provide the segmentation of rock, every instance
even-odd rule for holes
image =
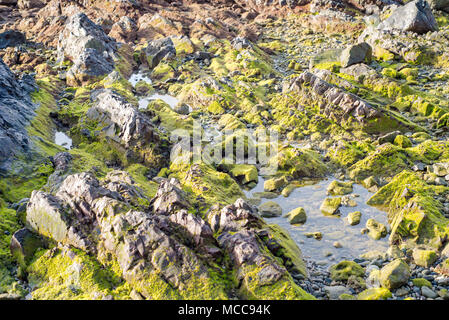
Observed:
[[[42,240],[36,235],[26,228],[24,228],[15,232],[12,237],[10,247],[11,253],[14,258],[22,268],[26,268],[27,264],[30,262],[38,248],[43,246]]]
[[[438,297],[438,294],[433,291],[433,290],[426,286],[422,286],[424,287],[421,287],[421,291],[422,295],[428,298],[434,299]]]
[[[351,292],[347,287],[343,286],[325,286],[324,289],[326,293],[326,294],[330,300],[338,300],[341,294],[351,294]]]
[[[128,42],[134,42],[137,38],[137,26],[133,19],[126,16],[122,16],[119,21],[113,24],[110,33],[109,31],[109,36],[119,41],[127,43]]]
[[[410,269],[408,265],[404,261],[400,259],[396,259],[383,267],[380,272],[380,282],[382,287],[386,288],[390,290],[398,288],[407,283],[410,276]]]
[[[330,267],[330,273],[332,280],[337,281],[346,281],[352,276],[359,277],[363,277],[365,273],[364,269],[358,264],[353,261],[342,261]]]
[[[247,39],[243,37],[237,37],[231,40],[231,45],[234,49],[239,51],[243,49],[252,47],[252,46],[251,42]]]
[[[397,135],[394,140],[394,144],[402,148],[407,148],[412,147],[412,143],[410,139],[407,137],[403,135]]]
[[[424,0],[414,0],[403,6],[399,7],[386,19],[379,24],[378,29],[387,30],[391,30],[398,29],[402,31],[409,31],[421,34],[431,31],[438,31],[438,26],[428,2]]]
[[[304,208],[300,207],[297,208],[291,211],[285,216],[291,224],[302,224],[306,222],[307,218],[306,212],[305,212]]]
[[[381,286],[380,281],[380,271],[378,267],[373,265],[370,265],[375,267],[378,269],[372,269],[372,270],[369,274],[368,278],[367,278],[365,283],[368,288],[378,288]],[[368,268],[367,269],[368,271]]]
[[[348,214],[347,218],[348,222],[351,226],[358,225],[360,223],[361,217],[361,212],[359,211],[355,211],[357,212],[352,212]]]
[[[117,56],[116,52],[118,49],[117,43],[104,32],[102,28],[94,23],[83,13],[79,13],[70,17],[59,37],[58,49],[59,61],[63,62],[64,56],[73,61],[73,65],[67,73],[67,80],[74,85],[86,82],[92,79],[108,74],[113,71],[115,64],[114,60]]]
[[[29,95],[32,91],[36,90],[36,85],[33,79],[25,77],[18,79],[0,58],[0,109],[2,110],[0,114],[0,147],[0,173],[5,173],[10,171],[11,162],[15,156],[24,153],[28,153],[32,150],[33,146],[30,141],[26,128],[35,115],[35,111],[38,106],[33,104]]]
[[[328,194],[336,196],[337,195],[343,195],[347,194],[352,193],[353,189],[352,185],[354,184],[351,182],[342,182],[335,180],[331,182],[327,188],[327,190]]]
[[[364,290],[364,291],[358,294],[357,299],[360,300],[385,300],[392,297],[391,293],[388,289],[384,288],[372,288],[370,289]]]
[[[162,181],[157,192],[155,196],[151,201],[153,209],[156,214],[164,215],[168,215],[173,214],[182,209],[186,209],[190,208],[190,204],[187,199],[187,195],[181,188],[180,182],[173,178],[171,179]]]
[[[320,207],[321,212],[326,215],[333,215],[338,214],[340,213],[339,208],[341,205],[341,198],[337,197],[338,198],[326,198],[323,202]]]
[[[342,67],[345,68],[351,66],[355,64],[364,63],[370,63],[372,56],[372,49],[370,45],[366,43],[358,43],[360,44],[353,45],[346,48],[342,53],[340,59]]]
[[[176,51],[175,46],[171,38],[167,37],[168,38],[154,40],[149,42],[145,50],[145,53],[149,67],[152,69],[156,67],[163,59],[168,59],[176,56],[177,52]]]
[[[8,47],[15,47],[23,44],[26,43],[26,38],[24,34],[18,31],[12,30],[7,30],[7,31],[0,33],[0,49],[4,49]]]
[[[422,266],[423,267],[428,268],[434,264],[432,263],[435,263],[438,258],[438,257],[437,253],[433,250],[429,250],[417,248],[414,248],[413,253],[413,259],[416,265]]]
[[[341,248],[344,246],[339,242],[337,241],[333,243],[333,246],[336,248]]]
[[[260,215],[263,217],[268,217],[266,218],[281,216],[282,214],[282,209],[279,204],[273,201],[269,201],[264,203],[258,207]]]
[[[379,137],[378,141],[379,145],[381,145],[385,143],[393,143],[395,139],[399,134],[400,136],[400,131],[392,131],[394,132],[390,132],[380,137]]]
[[[432,284],[427,280],[423,278],[414,278],[416,279],[412,279],[413,285],[420,288],[425,286],[431,288],[432,288]]]
[[[345,68],[341,68],[339,72],[347,74],[355,78],[356,81],[361,81],[366,78],[375,75],[376,73],[375,69],[374,69],[363,63],[358,63]]]
[[[386,226],[378,222],[373,219],[368,219],[366,223],[366,228],[369,230],[368,235],[375,240],[379,240],[387,235],[387,230]]]
[[[429,0],[428,2],[432,9],[444,11],[448,13],[449,13],[449,0]]]
[[[27,10],[37,8],[41,8],[45,6],[45,4],[43,1],[39,0],[18,0],[17,2],[17,6],[22,10]]]
[[[321,240],[322,238],[322,233],[320,232],[311,232],[303,234],[308,238],[312,238],[312,237],[317,240]]]
[[[288,182],[285,177],[281,177],[279,178],[275,178],[269,179],[264,182],[264,191],[270,192],[279,190],[281,188],[287,185],[288,183]]]
[[[98,121],[104,125],[103,133],[114,142],[119,144],[128,149],[127,155],[155,165],[159,161],[158,166],[163,167],[163,160],[156,155],[161,151],[157,149],[160,141],[158,133],[153,124],[148,117],[141,113],[123,97],[109,89],[102,89],[92,93],[93,106],[87,112],[86,116],[92,120]],[[134,151],[131,155],[130,151]]]

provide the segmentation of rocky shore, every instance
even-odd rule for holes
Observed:
[[[149,299],[421,300],[449,300],[449,52],[449,2],[444,0],[393,1],[307,0],[260,1],[256,0],[154,0],[118,1],[0,0],[0,300],[36,299],[140,300]]]

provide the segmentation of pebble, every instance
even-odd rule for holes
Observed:
[[[342,248],[343,247],[341,243],[337,241],[338,242],[334,242],[333,245],[335,248]]]
[[[424,285],[421,289],[421,291],[422,295],[428,298],[434,299],[438,297],[438,294],[436,293],[431,289],[425,286]]]

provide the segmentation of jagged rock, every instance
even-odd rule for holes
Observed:
[[[8,47],[14,47],[25,43],[26,39],[25,35],[21,32],[13,30],[8,30],[0,34],[0,49],[4,49]]]
[[[304,86],[308,85],[313,93],[323,98],[326,103],[324,105],[324,113],[329,116],[333,115],[342,121],[350,115],[354,117],[359,121],[371,119],[382,116],[381,112],[377,110],[367,102],[353,94],[346,92],[339,88],[328,83],[312,73],[306,71],[299,76],[293,79],[288,85],[287,90],[301,92]]]
[[[118,22],[114,23],[109,34],[109,36],[117,40],[118,41],[125,42],[132,42],[136,40],[137,36],[137,26],[133,19],[132,18],[126,16],[122,16]]]
[[[171,38],[167,37],[168,38],[154,40],[149,42],[145,50],[146,59],[150,68],[154,68],[164,59],[168,59],[176,56],[176,51],[175,46]]]
[[[233,39],[232,38],[231,45],[235,50],[241,50],[247,48],[251,48],[252,46],[251,42],[247,39],[242,37],[237,37]]]
[[[379,24],[378,29],[389,30],[398,29],[402,31],[409,31],[421,34],[430,31],[438,31],[438,26],[431,10],[429,3],[424,0],[415,0],[404,5],[398,8],[386,19]]]
[[[371,62],[372,50],[371,46],[364,42],[358,44],[347,47],[342,53],[340,58],[342,67],[346,68],[355,64],[364,63],[364,62],[369,63]]]
[[[25,267],[30,261],[33,257],[35,252],[38,248],[43,246],[42,240],[36,235],[26,228],[22,228],[14,233],[11,239],[10,249],[13,256],[20,266]]]
[[[117,56],[116,53],[118,46],[116,42],[104,32],[102,28],[94,23],[83,13],[79,13],[70,17],[59,37],[58,49],[59,59],[61,61],[66,57],[73,61],[74,65],[69,70],[67,76],[67,80],[74,85],[86,82],[94,78],[106,75],[112,71],[115,65],[114,60]]]
[[[20,80],[16,79],[15,75],[11,71],[0,58],[0,107],[1,111],[0,116],[0,149],[0,173],[7,172],[13,158],[18,154],[22,152],[30,152],[31,145],[26,128],[30,121],[35,115],[35,111],[38,106],[32,103],[29,94],[36,89],[36,85],[31,77],[24,77]]]
[[[171,179],[162,181],[157,192],[155,197],[151,200],[153,209],[156,214],[169,215],[174,213],[182,209],[188,209],[190,206],[189,202],[185,193],[181,188],[180,182],[175,179]]]

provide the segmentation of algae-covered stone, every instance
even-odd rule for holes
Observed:
[[[407,137],[403,135],[397,135],[395,139],[394,140],[394,144],[402,148],[407,148],[412,147],[412,143],[410,139]]]
[[[312,238],[312,237],[317,240],[321,240],[323,235],[322,234],[321,232],[308,232],[304,234],[307,238]]]
[[[342,201],[340,197],[336,197],[338,198],[326,198],[323,202],[320,207],[321,212],[326,215],[332,215],[339,214],[340,211],[339,210]]]
[[[360,265],[353,261],[342,261],[330,267],[330,273],[332,280],[339,281],[347,281],[349,277],[353,276],[358,277],[363,277],[365,273],[364,269]]]
[[[358,225],[360,223],[361,217],[361,213],[360,211],[356,211],[348,214],[347,218],[348,222],[351,226]]]
[[[219,167],[220,169],[224,169],[224,171],[228,172],[232,177],[238,180],[238,182],[242,183],[243,184],[247,184],[251,182],[258,182],[258,173],[257,169],[254,165],[242,164],[220,164]]]
[[[258,207],[260,213],[262,217],[267,217],[267,218],[271,217],[275,217],[283,215],[282,214],[282,209],[280,206],[280,205],[273,201],[269,201],[264,203]]]
[[[422,287],[425,286],[431,288],[432,288],[432,286],[431,282],[423,278],[414,278],[416,279],[412,279],[413,285],[418,287]]]
[[[282,177],[278,178],[273,178],[265,181],[264,184],[264,190],[268,192],[276,191],[277,190],[285,186],[288,182],[286,178],[285,177]]]
[[[366,223],[366,228],[369,230],[368,235],[375,240],[379,240],[387,235],[387,230],[386,226],[381,223],[380,223],[373,219],[368,219]]]
[[[304,208],[300,207],[297,208],[291,211],[285,216],[291,224],[302,224],[306,222],[307,218],[306,212],[305,212]]]
[[[335,180],[331,182],[327,188],[327,192],[331,195],[343,195],[351,193],[353,191],[352,182],[342,182]]]
[[[25,268],[30,261],[36,251],[39,247],[43,246],[42,240],[36,235],[27,229],[23,228],[15,232],[11,240],[10,248],[13,256],[21,267]]]
[[[392,297],[392,293],[388,289],[384,288],[371,288],[361,292],[357,297],[358,300],[385,300]]]
[[[437,253],[433,250],[428,250],[417,248],[416,247],[413,251],[413,259],[416,265],[417,265],[428,268],[438,259],[438,257]]]
[[[410,269],[408,265],[404,261],[400,259],[396,259],[385,266],[381,269],[380,276],[380,282],[382,287],[386,288],[390,290],[398,288],[407,283],[407,282],[410,277]]]

